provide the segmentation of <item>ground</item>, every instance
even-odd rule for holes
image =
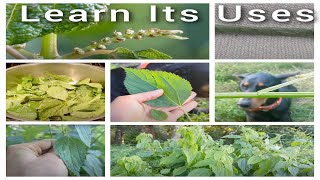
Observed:
[[[240,74],[260,72],[265,72],[270,73],[274,75],[290,73],[300,72],[300,74],[306,73],[314,71],[313,63],[216,63],[215,68],[215,92],[240,92],[239,85],[239,80],[232,75],[236,74]],[[216,99],[215,104],[215,121],[220,122],[241,122],[246,121],[245,112],[239,108],[236,104],[239,99]],[[294,98],[292,102],[291,111],[291,115],[294,122],[310,122],[314,120],[314,102],[313,98]],[[294,84],[297,88],[299,92],[313,92],[314,88],[314,83],[313,79],[304,80]]]

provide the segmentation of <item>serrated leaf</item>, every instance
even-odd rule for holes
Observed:
[[[98,10],[107,9],[107,4],[91,4],[87,3],[67,4],[20,4],[6,4],[6,41],[7,45],[18,44],[24,43],[39,37],[52,33],[60,33],[78,30],[85,29],[97,23],[93,21],[94,14],[94,10]],[[81,9],[87,12],[88,22],[73,23],[69,21],[70,11],[76,9]],[[44,16],[46,11],[51,9],[58,9],[62,11],[64,15],[61,22],[57,23],[51,22],[46,20]],[[36,19],[40,19],[40,22],[22,22],[21,14],[22,5],[27,5],[28,18]]]
[[[54,149],[57,154],[64,162],[68,169],[69,170],[73,173],[78,176],[80,176],[80,168],[83,166],[86,159],[87,150],[88,150],[87,146],[80,140],[76,138],[70,137],[62,137],[56,141],[54,145]]]
[[[210,176],[212,173],[211,169],[205,168],[201,168],[193,170],[187,175],[190,176]]]
[[[144,103],[156,107],[163,107],[182,106],[186,100],[191,94],[192,87],[188,81],[174,74],[166,72],[145,70],[143,69],[138,69],[124,68],[126,73],[126,78],[125,76],[124,84],[129,93],[130,94],[134,94],[152,91],[158,89],[163,89],[164,92],[162,96],[154,100],[148,101]]]
[[[137,51],[135,52],[138,57],[144,59],[172,59],[172,57],[164,53],[154,49],[151,48],[149,49]]]
[[[130,50],[126,48],[120,47],[117,48],[113,51],[111,55],[116,59],[138,59],[138,57],[135,53],[135,52]]]
[[[154,109],[151,109],[150,113],[152,118],[159,121],[163,121],[167,119],[168,117],[168,116],[166,112]]]
[[[89,147],[91,146],[91,127],[88,125],[75,125],[75,128],[78,133],[79,136],[82,141]]]
[[[91,176],[103,176],[103,170],[102,168],[103,166],[99,159],[95,156],[91,154],[89,154],[86,156],[86,160],[84,164],[83,169]]]

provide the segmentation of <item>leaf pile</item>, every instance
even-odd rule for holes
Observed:
[[[52,33],[60,33],[78,30],[85,29],[97,23],[93,21],[94,10],[108,9],[106,4],[90,4],[88,3],[84,4],[78,3],[76,4],[6,4],[6,45],[19,44],[24,43],[39,37]],[[88,16],[88,22],[77,23],[71,22],[69,20],[70,11],[76,9],[81,9],[87,12]],[[46,11],[51,9],[58,9],[62,11],[64,15],[61,22],[57,23],[47,21],[44,16]],[[38,22],[22,22],[21,15],[22,17],[21,9],[22,5],[27,5],[28,17],[34,19],[36,18],[41,20]]]
[[[105,105],[103,87],[100,83],[92,83],[90,79],[88,78],[81,80],[73,85],[72,79],[63,75],[56,75],[45,72],[43,77],[33,77],[29,76],[23,77],[21,83],[14,89],[7,90],[6,97],[6,111],[10,114],[28,120],[77,120],[97,117],[105,112]]]
[[[181,127],[177,132],[182,136],[178,140],[174,139],[169,139],[162,143],[157,140],[154,140],[152,134],[141,133],[136,138],[137,144],[128,151],[120,153],[121,149],[118,148],[117,156],[111,153],[111,175],[114,176],[313,176],[314,172],[314,141],[313,136],[299,130],[294,130],[291,138],[283,137],[289,134],[282,134],[275,135],[272,133],[262,132],[249,127],[241,127],[237,135],[232,134],[218,138],[211,136],[204,131],[205,126],[191,126],[189,127]],[[119,147],[125,148],[123,145]]]

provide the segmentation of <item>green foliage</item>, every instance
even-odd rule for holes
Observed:
[[[18,44],[24,43],[39,37],[52,33],[60,33],[73,31],[78,30],[85,29],[97,23],[93,21],[94,10],[108,9],[106,4],[83,4],[77,3],[79,4],[6,4],[6,41],[7,45]],[[68,18],[72,9],[82,9],[87,12],[88,16],[88,23],[70,23]],[[64,15],[61,22],[57,23],[47,21],[44,16],[46,11],[51,9],[58,9],[62,11]],[[21,14],[22,5],[27,5],[28,17],[31,18],[39,18],[41,22],[32,22],[34,23],[26,22],[22,22]]]
[[[103,87],[100,83],[92,83],[88,78],[80,81],[76,84],[72,86],[72,81],[69,77],[62,75],[57,75],[46,73],[41,77],[30,77],[32,76],[22,77],[21,83],[16,86],[15,88],[7,90],[6,98],[6,107],[8,113],[26,120],[76,120],[96,117],[104,113],[105,107]]]
[[[39,140],[46,139],[56,139],[54,145],[54,149],[58,156],[63,160],[67,167],[69,171],[69,176],[104,176],[104,160],[105,156],[104,154],[105,150],[104,139],[104,126],[83,126],[79,125],[75,126],[55,126],[47,125],[31,126],[23,125],[25,126],[8,125],[7,128],[7,146],[22,143],[26,143]]]
[[[286,134],[279,134],[275,135],[248,127],[240,127],[238,134],[231,133],[215,140],[209,134],[205,133],[204,128],[197,126],[192,126],[188,127],[182,127],[177,131],[182,137],[177,140],[168,140],[162,143],[153,139],[151,134],[142,133],[136,137],[137,144],[135,148],[126,147],[125,153],[117,152],[117,157],[112,154],[111,173],[112,176],[313,176],[314,163],[313,148],[314,148],[312,135],[309,135],[302,131],[291,129],[292,134],[289,139]],[[116,152],[113,146],[111,153]]]

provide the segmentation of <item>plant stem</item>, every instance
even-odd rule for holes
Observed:
[[[80,59],[86,57],[88,57],[94,55],[102,55],[106,54],[109,55],[114,51],[112,50],[95,50],[93,51],[86,51],[85,53],[81,54],[69,53],[64,55],[59,58],[64,59]]]
[[[12,56],[13,57],[17,59],[28,59],[23,55],[19,52],[19,51],[12,47],[7,45],[6,48],[6,52]]]
[[[189,120],[191,123],[192,120],[188,113],[189,112],[186,112],[183,106],[180,106],[181,110],[182,110]]]
[[[310,79],[308,78],[312,78],[314,77],[314,73],[312,72],[310,73],[303,74],[301,75],[297,75],[297,78],[290,81],[279,84],[268,88],[263,89],[257,92],[259,94],[261,94],[276,90],[289,85],[299,82],[303,80]]]
[[[215,98],[280,98],[278,97],[287,98],[310,98],[314,97],[314,92],[268,92],[261,94],[256,93],[258,92],[251,92],[247,93],[241,92],[238,92],[234,93],[216,93]]]
[[[51,33],[42,37],[42,45],[40,55],[41,56],[45,59],[53,59],[59,56],[57,48],[57,34],[53,33]]]

